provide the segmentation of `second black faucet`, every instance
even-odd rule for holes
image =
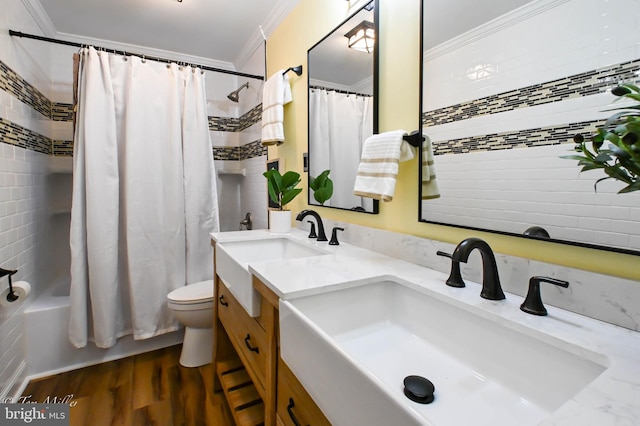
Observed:
[[[317,212],[313,210],[308,209],[306,210],[302,210],[296,217],[296,221],[301,221],[307,216],[312,216],[315,220],[317,225],[318,231],[317,241],[328,241],[325,233],[324,226],[322,220],[320,216]]]
[[[455,262],[461,262],[466,263],[470,254],[474,249],[478,249],[481,253],[483,266],[483,279],[481,297],[490,300],[501,300],[505,298],[499,279],[495,256],[488,243],[478,238],[467,238],[458,244],[451,256],[452,266],[455,266]]]

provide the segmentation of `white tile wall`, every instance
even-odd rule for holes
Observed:
[[[9,36],[9,29],[39,35],[44,35],[40,28],[24,6],[22,1],[10,0],[0,0],[0,8],[2,12],[0,16],[0,59],[9,67],[25,79],[43,93],[48,96],[50,85],[48,72],[51,60],[50,50],[46,43],[31,40],[19,39]]]
[[[9,269],[17,269],[18,273],[13,277],[13,281],[24,280],[31,284],[32,293],[26,300],[18,301],[12,308],[0,307],[0,346],[3,350],[0,354],[0,398],[10,394],[11,387],[23,379],[22,373],[25,367],[24,330],[24,318],[22,314],[25,304],[34,299],[46,283],[46,270],[49,265],[43,264],[42,260],[47,259],[48,223],[47,197],[45,193],[46,183],[46,155],[0,143],[0,266]],[[4,290],[8,285],[7,278],[1,278],[0,287]]]
[[[44,249],[47,245],[47,238],[46,155],[41,154],[0,143],[0,266],[19,270],[14,279],[29,281],[32,287],[31,299],[40,291],[44,281],[46,268],[41,259],[47,259]],[[49,85],[47,73],[50,61],[49,51],[45,44],[14,39],[7,34],[9,29],[38,34],[43,34],[21,1],[0,0],[0,60],[47,96]],[[23,303],[11,308],[0,308],[0,400],[11,394],[13,386],[24,379],[25,365]],[[52,133],[44,117],[8,94],[0,91],[0,117],[48,136]],[[8,283],[4,277],[0,282],[3,290]]]

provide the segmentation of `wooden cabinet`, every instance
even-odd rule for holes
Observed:
[[[265,388],[265,381],[267,353],[270,349],[267,344],[267,337],[266,332],[254,318],[249,317],[241,306],[225,286],[221,283],[217,304],[218,316],[245,367],[249,370],[252,377],[261,394],[264,394]]]
[[[276,404],[277,410],[277,423],[285,426],[291,426],[308,425],[312,426],[321,425],[330,425],[329,422],[300,383],[281,358],[278,359],[277,392]]]
[[[330,424],[283,361],[279,358],[278,341],[278,297],[257,278],[253,278],[253,286],[262,296],[260,316],[251,318],[217,275],[214,278],[214,296],[216,302],[213,329],[215,337],[213,363],[216,371],[214,389],[223,390],[231,416],[237,425],[296,425],[295,421],[305,425],[326,425]]]
[[[276,341],[277,313],[272,305],[263,300],[260,317],[251,318],[217,275],[215,281],[216,312],[214,326],[216,340],[214,354],[214,363],[217,375],[216,389],[223,388],[232,417],[237,425],[275,425],[276,364],[274,360],[277,353]]]

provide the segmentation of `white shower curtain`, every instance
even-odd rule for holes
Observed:
[[[345,208],[362,207],[370,211],[372,210],[372,200],[353,195],[353,189],[364,141],[367,137],[371,136],[373,127],[371,97],[360,96],[322,89],[312,89],[310,95],[309,103],[310,117],[315,117],[310,120],[309,143],[314,148],[310,158],[310,164],[312,173],[318,174],[327,169],[331,170],[330,176],[334,183],[334,192],[332,198],[324,205]]]
[[[76,347],[84,347],[90,339],[99,347],[111,347],[120,336],[131,334],[137,339],[143,339],[178,329],[178,325],[167,308],[166,297],[170,291],[186,284],[213,278],[213,267],[209,233],[219,229],[214,167],[208,125],[203,75],[199,69],[121,56],[88,48],[81,51],[81,58],[74,149],[74,173],[70,239],[71,253],[71,312],[69,338]]]

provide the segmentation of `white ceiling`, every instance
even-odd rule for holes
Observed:
[[[296,5],[301,0],[181,0],[82,0],[23,0],[38,14],[41,26],[49,37],[99,45],[101,40],[112,42],[122,46],[123,51],[128,45],[145,47],[148,55],[149,50],[179,53],[181,57],[188,56],[208,59],[204,65],[220,66],[225,63],[230,64],[224,68],[238,69],[264,41],[260,28],[268,36]],[[134,52],[140,51],[130,48]]]

